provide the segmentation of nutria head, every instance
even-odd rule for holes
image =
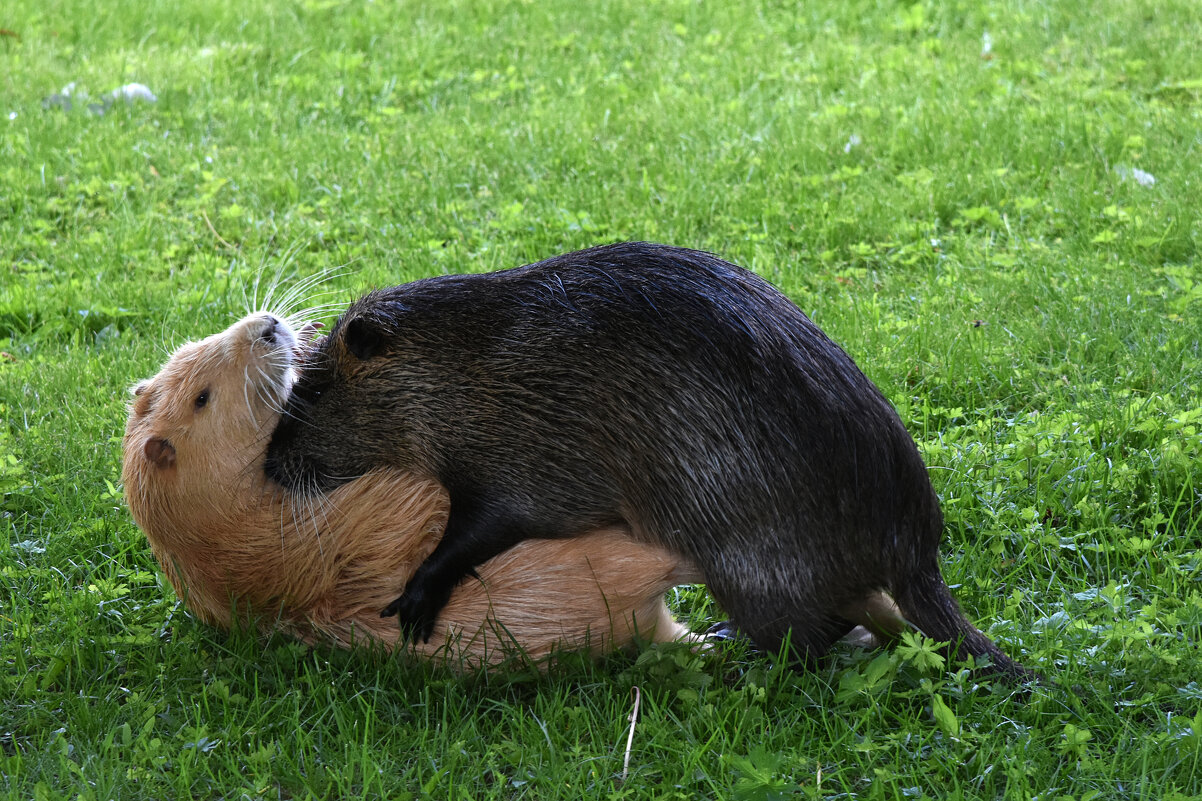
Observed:
[[[421,465],[404,459],[396,444],[406,442],[414,405],[404,387],[411,386],[420,393],[423,382],[423,360],[438,352],[436,345],[417,355],[413,351],[399,352],[386,313],[388,292],[371,292],[352,305],[308,355],[303,375],[295,386],[267,448],[265,467],[267,475],[296,494],[309,495],[327,492],[362,475],[381,464],[420,471]],[[404,381],[397,381],[398,372],[406,374]]]
[[[261,468],[264,447],[296,378],[296,351],[312,335],[312,327],[305,327],[300,334],[280,316],[263,311],[248,315],[223,332],[178,348],[157,375],[134,386],[123,446],[123,479],[131,512],[143,530],[195,530],[198,519],[227,519],[239,513],[228,501],[258,497],[242,488],[262,485]],[[187,526],[175,526],[174,521],[189,521]]]

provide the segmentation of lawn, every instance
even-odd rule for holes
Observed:
[[[374,2],[8,0],[0,11],[0,795],[14,799],[599,798],[1184,799],[1202,796],[1202,275],[1198,253],[1202,185],[1202,7],[1192,0],[725,3],[693,0]],[[712,250],[777,284],[850,353],[893,402],[925,455],[947,519],[944,571],[969,616],[1014,656],[1050,680],[1018,695],[956,664],[939,666],[921,639],[878,654],[842,647],[822,669],[801,674],[736,646],[707,655],[667,646],[593,663],[567,656],[544,677],[525,670],[464,678],[366,650],[348,653],[205,627],[176,600],[122,501],[119,449],[128,387],[153,373],[174,345],[221,329],[249,309],[256,278],[289,282],[334,269],[312,301],[346,303],[367,289],[437,273],[491,270],[615,239],[644,239]],[[721,617],[701,588],[680,588],[670,601],[695,629]],[[157,100],[103,102],[116,87],[146,84]]]

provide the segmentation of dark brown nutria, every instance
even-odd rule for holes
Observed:
[[[440,276],[370,293],[352,305],[319,344],[269,445],[266,468],[272,477],[301,493],[323,492],[383,464],[435,478],[450,492],[451,511],[444,538],[384,614],[399,613],[403,630],[424,639],[456,584],[484,561],[521,541],[625,524],[638,539],[664,546],[694,562],[733,623],[763,649],[777,649],[787,638],[803,662],[819,656],[858,622],[881,634],[896,633],[904,620],[960,655],[986,656],[1002,674],[1030,675],[965,619],[940,574],[938,551],[943,525],[939,504],[915,444],[887,400],[846,354],[780,292],[752,273],[702,252],[644,243],[621,243],[562,255],[531,265],[489,274]]]

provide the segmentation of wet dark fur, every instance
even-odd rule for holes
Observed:
[[[802,658],[820,655],[854,625],[842,612],[878,590],[892,595],[907,620],[936,640],[960,642],[960,653],[987,655],[1003,673],[1025,673],[961,615],[939,572],[942,516],[920,455],[890,404],[845,353],[780,292],[753,274],[705,253],[642,243],[625,243],[561,255],[533,265],[491,274],[436,277],[369,294],[352,305],[321,344],[269,446],[268,473],[298,491],[324,491],[382,464],[431,475],[451,492],[451,518],[441,543],[391,607],[409,633],[426,636],[454,584],[487,559],[525,538],[559,536],[620,524],[693,560],[734,624],[765,649],[776,649],[788,632]]]

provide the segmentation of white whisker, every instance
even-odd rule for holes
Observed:
[[[245,403],[248,414],[252,420],[255,418],[253,407],[250,400],[249,391],[251,382],[249,374],[249,365],[244,365],[244,380],[243,384],[244,398]]]
[[[273,302],[271,298],[265,299],[265,304],[279,309],[286,314],[304,297],[312,294],[312,290],[336,277],[340,277],[345,274],[334,269],[326,269],[295,281],[283,295]],[[316,297],[334,294],[333,290],[312,295]]]

